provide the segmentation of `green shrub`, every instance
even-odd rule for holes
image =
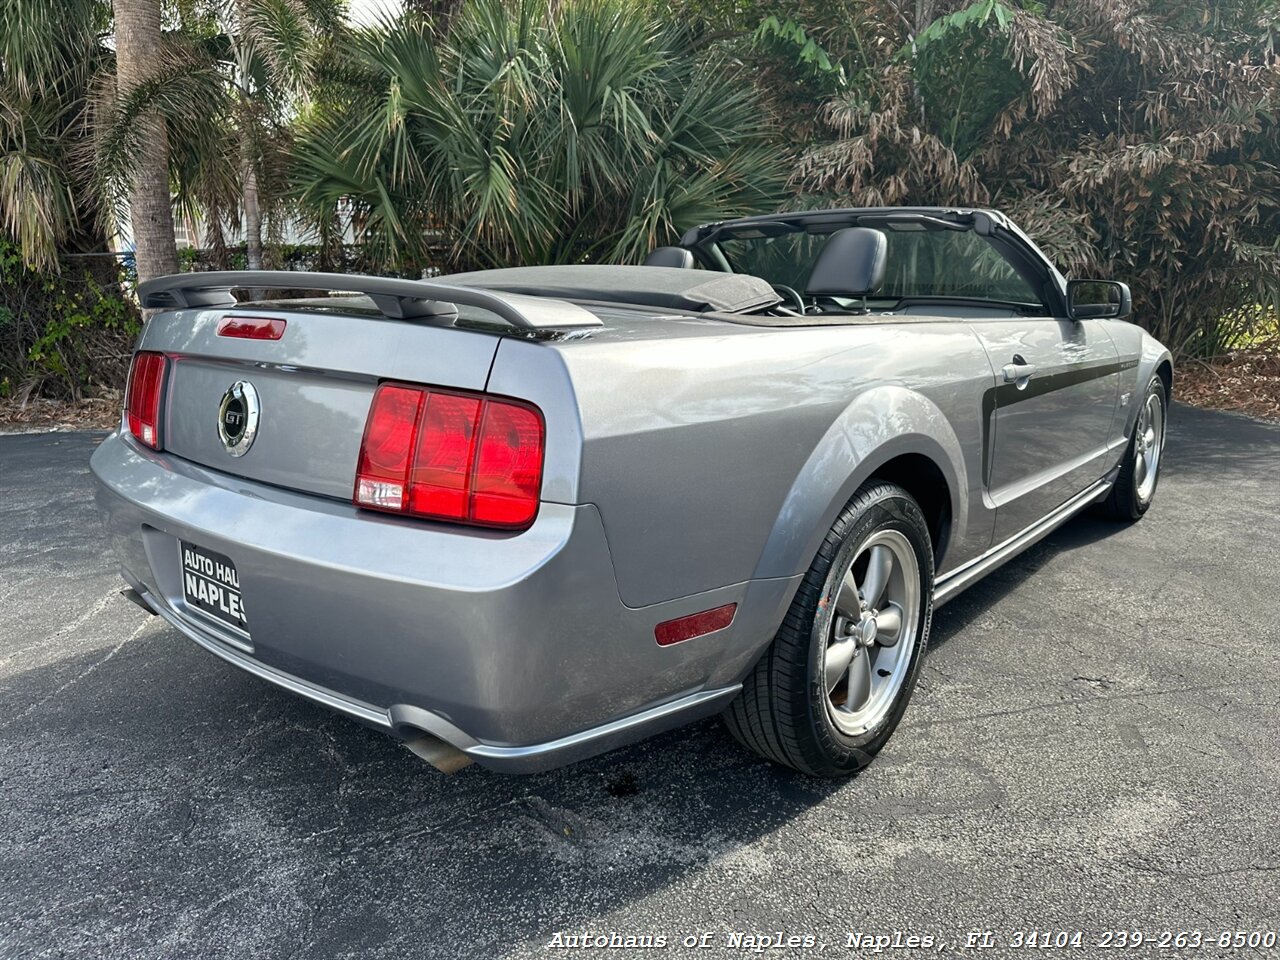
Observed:
[[[77,401],[88,395],[122,389],[132,345],[140,329],[138,313],[133,303],[122,295],[121,286],[129,281],[128,271],[112,255],[63,259],[58,271],[29,269],[15,245],[0,241],[0,395],[22,399],[38,394]]]

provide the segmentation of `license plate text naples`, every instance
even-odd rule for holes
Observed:
[[[199,601],[200,605],[220,612],[225,618],[242,624],[245,619],[239,588],[238,574],[232,564],[222,562],[184,545],[183,550],[184,584],[185,592],[189,600]]]

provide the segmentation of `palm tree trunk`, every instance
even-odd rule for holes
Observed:
[[[262,250],[261,205],[256,164],[256,155],[252,132],[256,118],[252,102],[242,102],[240,137],[241,141],[241,179],[244,234],[246,245],[246,265],[248,270],[260,270],[262,266]],[[249,0],[235,0],[237,35],[233,42],[239,81],[246,92],[251,88],[250,71],[252,47],[245,36],[249,19]],[[261,292],[256,290],[251,292],[255,300],[261,296]]]
[[[142,134],[130,185],[130,213],[139,281],[178,272],[169,178],[169,155],[166,132],[158,114],[151,112],[141,117]],[[123,97],[147,79],[159,61],[156,54],[161,40],[161,17],[160,0],[113,0],[118,94]]]
[[[241,165],[244,220],[246,247],[247,270],[262,270],[263,251],[261,207],[256,168],[254,161],[252,141],[246,133],[243,140]]]
[[[206,212],[206,225],[203,238],[203,245],[208,254],[209,260],[215,270],[231,270],[231,262],[223,227],[223,216],[221,210],[215,206],[211,206]]]
[[[261,207],[256,168],[250,136],[246,133],[242,133],[242,154],[241,163],[243,219],[246,248],[246,269],[253,271],[262,270],[263,254],[261,227]],[[265,290],[258,288],[249,288],[249,298],[254,301],[262,299],[265,295]]]

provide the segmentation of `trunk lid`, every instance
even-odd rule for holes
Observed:
[[[359,451],[371,399],[380,380],[401,380],[476,391],[483,390],[501,336],[494,332],[389,319],[357,299],[354,304],[331,300],[316,308],[267,309],[257,306],[181,310],[156,316],[148,324],[139,346],[171,357],[162,413],[162,441],[165,452],[229,474],[313,494],[349,500],[352,494]],[[237,383],[248,383],[257,399],[256,429],[250,446],[235,456],[218,429],[224,398]],[[287,321],[279,341],[219,337],[218,326],[225,317],[268,317]]]

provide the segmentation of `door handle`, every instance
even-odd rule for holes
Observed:
[[[1025,389],[1029,379],[1036,371],[1036,366],[1025,362],[1020,356],[1014,356],[1014,362],[1007,364],[1002,368],[1003,378],[1006,383],[1015,383],[1018,389]]]

